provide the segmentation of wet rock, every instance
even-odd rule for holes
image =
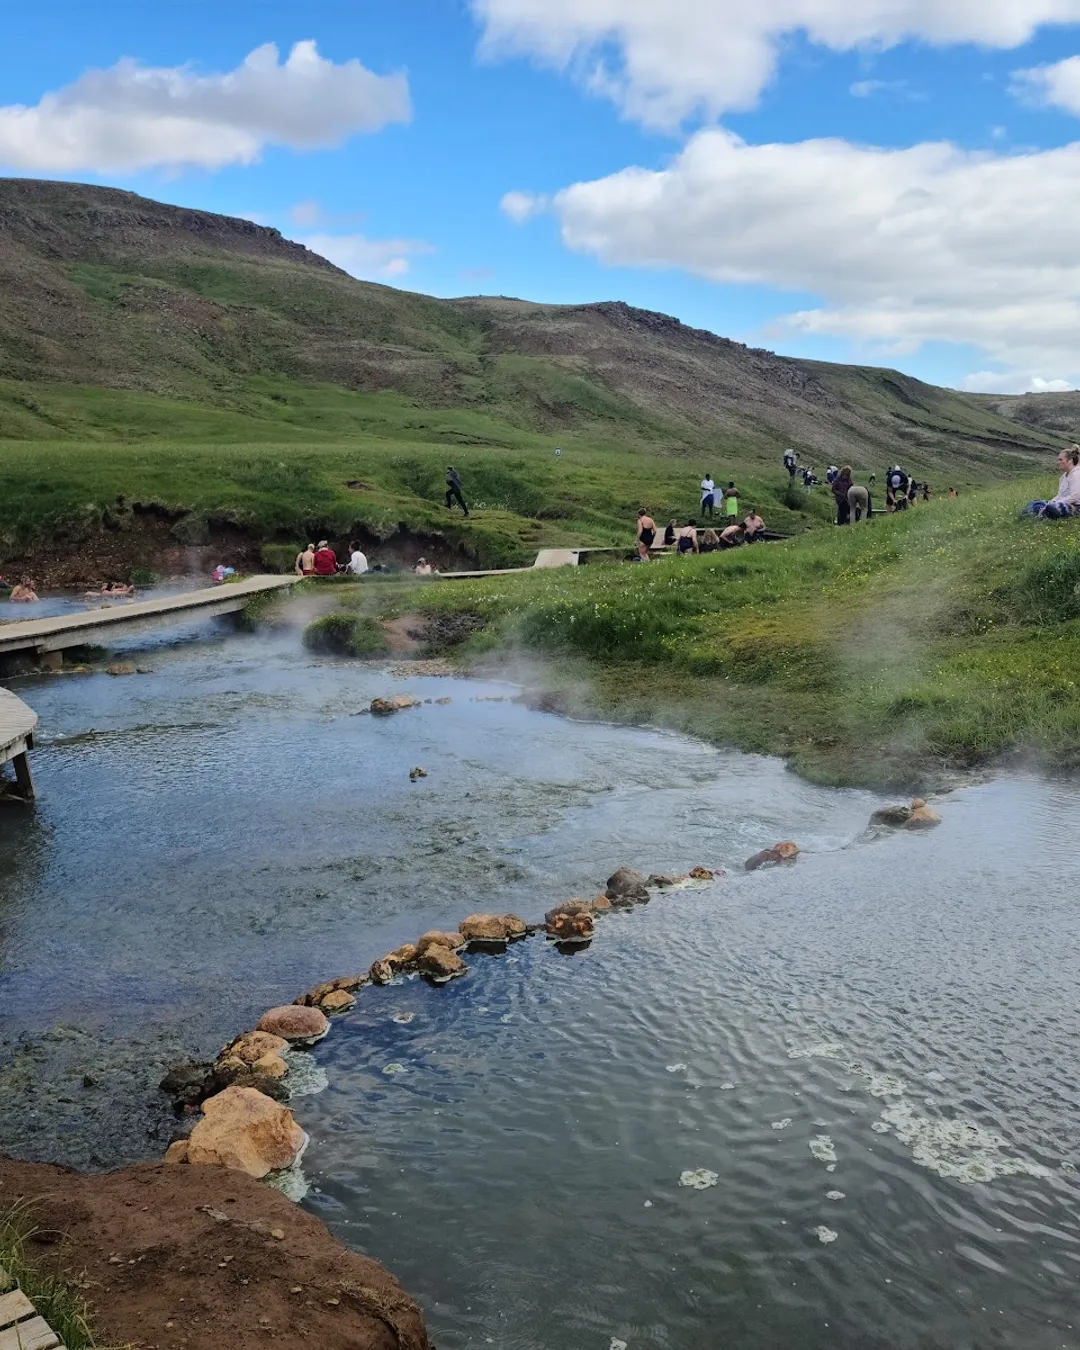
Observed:
[[[370,703],[370,713],[379,716],[389,716],[401,711],[414,707],[421,706],[421,701],[413,696],[400,694],[385,698],[377,697]]]
[[[448,697],[441,697],[434,700],[434,704],[437,706],[444,706],[448,705],[452,702],[452,698],[447,696]]]
[[[410,781],[416,782],[418,780],[429,776],[428,771],[420,765],[412,769],[409,774]]]
[[[879,809],[873,812],[870,818],[870,825],[874,827],[899,828],[905,825],[912,813],[912,807],[905,805],[891,805]]]
[[[269,1052],[251,1066],[254,1074],[264,1076],[276,1080],[284,1079],[288,1073],[288,1064],[280,1052]]]
[[[448,933],[436,930],[431,930],[422,935],[418,940],[416,945],[418,957],[422,957],[430,947],[435,946],[447,948],[453,951],[459,950],[464,944],[465,940],[460,933]]]
[[[616,906],[626,906],[647,902],[650,898],[645,877],[640,873],[623,865],[607,880],[606,897]]]
[[[422,973],[437,982],[443,982],[466,973],[467,967],[465,962],[456,952],[445,946],[432,944],[428,946],[419,958],[419,968]]]
[[[117,662],[108,666],[106,673],[111,676],[115,677],[133,675],[137,674],[137,668],[134,663],[126,662]]]
[[[506,942],[525,936],[527,929],[524,921],[513,915],[489,915],[478,914],[467,917],[459,926],[459,931],[467,942]]]
[[[172,1066],[159,1083],[159,1088],[170,1097],[180,1100],[192,1092],[196,1092],[201,1088],[212,1068],[211,1062],[189,1062]]]
[[[798,845],[791,841],[782,841],[773,847],[780,861],[792,861],[797,857],[800,851]]]
[[[710,881],[714,879],[715,873],[710,869],[698,866],[691,869],[687,876],[691,879],[702,881]]]
[[[188,1142],[188,1162],[194,1165],[215,1164],[235,1168],[257,1178],[264,1177],[271,1171],[291,1166],[304,1147],[306,1137],[289,1110],[259,1092],[248,1088],[232,1086],[203,1103],[204,1116],[196,1125]]]
[[[288,1041],[281,1036],[262,1031],[252,1031],[244,1034],[226,1046],[219,1056],[219,1061],[234,1058],[245,1064],[252,1064],[269,1054],[281,1054],[288,1046]]]
[[[256,1065],[249,1065],[235,1058],[221,1058],[214,1064],[196,1101],[200,1102],[218,1094],[226,1088],[234,1086],[254,1090],[276,1101],[288,1100],[289,1093],[282,1080],[284,1074],[279,1076],[272,1072],[265,1072]],[[272,1056],[280,1060],[283,1067],[287,1067],[281,1056]]]
[[[369,976],[360,974],[336,978],[314,987],[293,1001],[295,1005],[304,1006],[319,1006],[329,994],[339,991],[351,993],[363,987],[369,981]]]
[[[534,690],[526,690],[515,700],[531,710],[563,716],[569,715],[570,705],[565,695],[554,691]]]
[[[610,911],[613,907],[611,900],[604,893],[593,898],[589,903],[593,912],[596,913]]]
[[[800,850],[797,845],[790,841],[784,841],[768,849],[763,850],[746,860],[744,866],[746,871],[754,871],[764,866],[795,862]]]
[[[406,943],[394,951],[388,954],[385,960],[395,971],[405,970],[415,965],[418,954],[418,949],[416,945],[411,943]]]
[[[183,1164],[188,1162],[189,1146],[190,1140],[185,1138],[176,1140],[170,1144],[165,1154],[164,1161],[170,1164]]]
[[[377,960],[372,965],[369,972],[371,980],[378,985],[387,985],[391,983],[394,977],[393,967],[386,960]]]
[[[354,1007],[356,1000],[352,995],[342,990],[335,990],[326,994],[318,1005],[321,1011],[327,1015],[344,1013]]]
[[[904,828],[910,830],[918,830],[932,828],[940,824],[942,819],[940,815],[926,804],[922,798],[915,798],[912,802],[912,807],[910,815],[904,824]]]
[[[329,1027],[326,1017],[319,1009],[292,1004],[270,1009],[260,1018],[256,1029],[281,1037],[291,1043],[306,1043],[319,1040],[327,1034]]]
[[[593,904],[575,897],[562,903],[546,913],[544,925],[546,931],[550,932],[553,924],[563,917],[591,916],[594,911]]]
[[[568,913],[564,911],[554,911],[547,918],[546,928],[548,935],[557,941],[565,943],[584,943],[592,940],[595,929],[595,921],[589,912]]]
[[[646,881],[646,886],[652,888],[669,888],[677,884],[674,877],[664,874],[654,874],[649,875]]]

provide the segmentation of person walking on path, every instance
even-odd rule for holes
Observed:
[[[848,488],[847,498],[850,523],[858,523],[864,519],[868,519],[870,514],[870,501],[868,489],[862,486],[853,484]]]
[[[726,517],[732,522],[737,519],[739,512],[739,492],[733,480],[729,482],[723,494]]]
[[[837,506],[837,525],[846,525],[850,523],[850,514],[848,496],[849,491],[852,487],[852,471],[850,466],[845,466],[837,472],[832,481],[831,487]]]
[[[448,466],[445,480],[447,489],[445,499],[446,508],[451,510],[454,499],[460,505],[466,518],[470,514],[463,495],[461,478],[453,466]]]
[[[712,474],[707,472],[701,483],[701,515],[712,517],[714,513],[716,490]]]
[[[641,508],[638,512],[637,531],[637,545],[639,556],[642,561],[649,561],[650,551],[656,537],[656,526],[655,522],[645,509]]]

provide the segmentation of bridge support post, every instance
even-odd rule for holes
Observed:
[[[19,791],[24,800],[31,801],[35,796],[35,791],[27,753],[23,752],[13,757],[12,762]]]
[[[38,656],[38,662],[41,669],[47,671],[54,672],[63,669],[63,654],[62,650],[56,650],[54,651],[39,651]]]

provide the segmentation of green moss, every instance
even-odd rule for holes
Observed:
[[[389,648],[381,626],[372,618],[350,612],[335,612],[312,621],[304,630],[303,639],[305,646],[314,651],[342,655],[365,657],[384,654]]]

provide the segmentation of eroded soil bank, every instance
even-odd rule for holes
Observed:
[[[0,1160],[0,1208],[26,1201],[37,1236],[30,1243],[37,1264],[58,1269],[80,1282],[99,1342],[161,1350],[261,1350],[268,1342],[290,1347],[309,1345],[324,1350],[429,1350],[430,1342],[418,1307],[379,1263],[343,1247],[318,1220],[272,1189],[240,1173],[215,1167],[142,1166],[91,1176],[49,1165]]]

